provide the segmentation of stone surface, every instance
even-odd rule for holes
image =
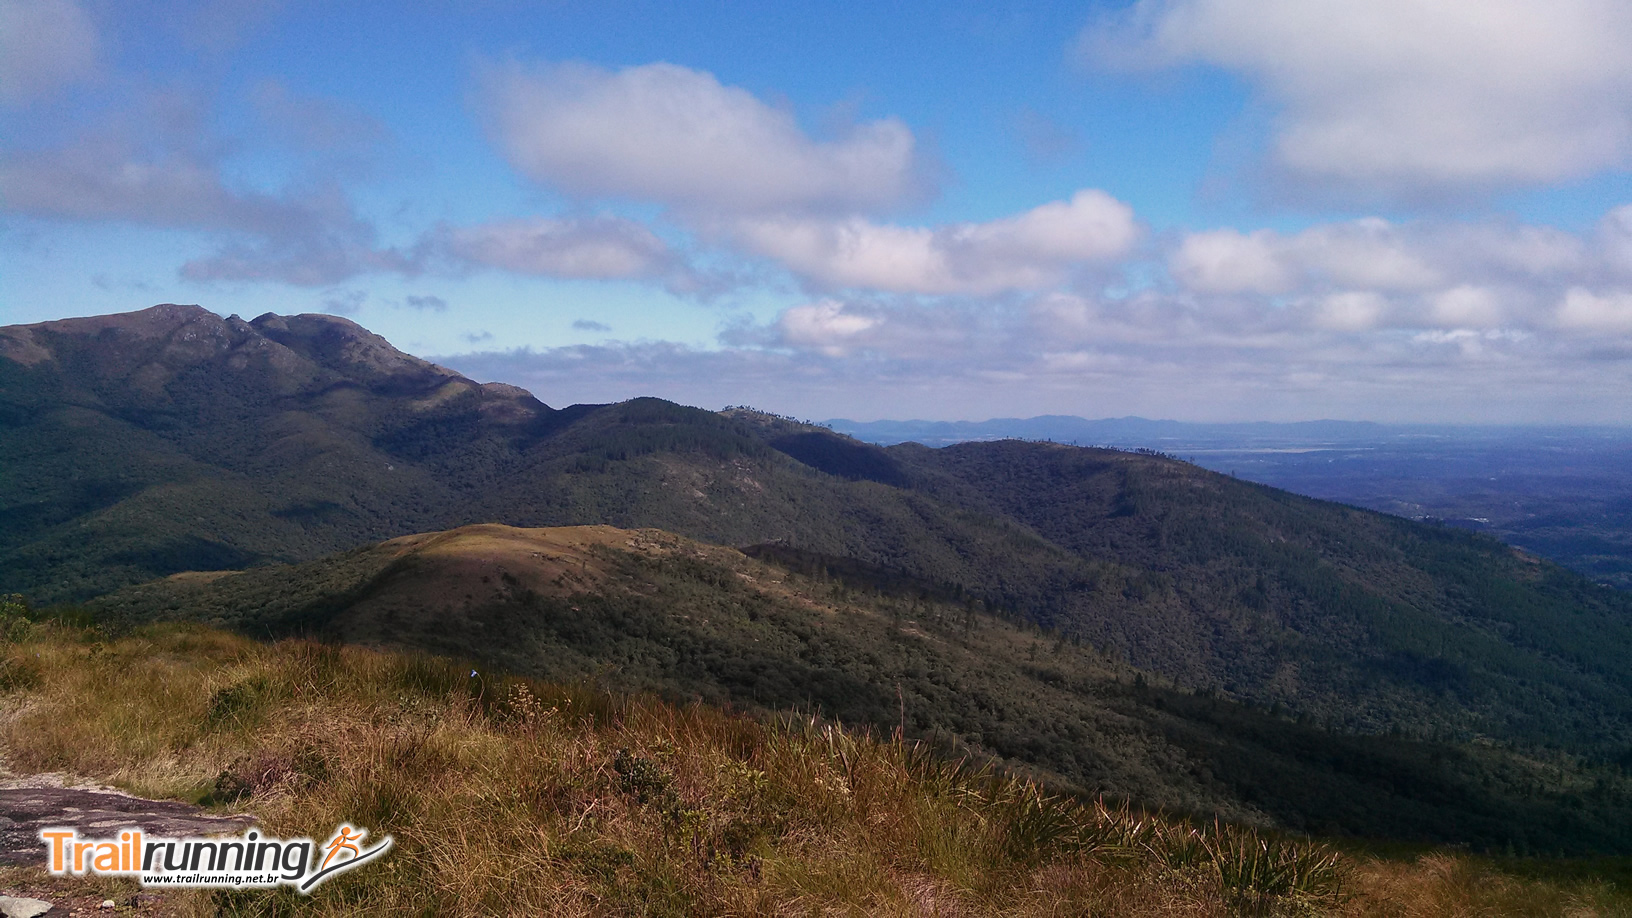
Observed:
[[[37,835],[45,828],[70,828],[87,837],[114,837],[124,828],[137,827],[149,836],[169,837],[236,834],[255,825],[248,817],[225,817],[208,814],[198,807],[173,801],[150,800],[121,793],[110,788],[65,786],[59,776],[38,775],[0,781],[0,865],[44,866],[47,848]]]
[[[5,896],[0,896],[0,914],[8,918],[36,918],[49,912],[52,908],[52,903],[40,899]]]

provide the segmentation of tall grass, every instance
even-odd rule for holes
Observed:
[[[71,771],[156,795],[188,798],[256,815],[273,834],[325,836],[342,819],[396,839],[396,848],[380,862],[338,877],[307,898],[288,893],[184,894],[177,903],[200,914],[647,915],[1055,915],[1500,914],[1505,904],[1575,907],[1579,914],[1608,914],[1627,901],[1613,890],[1510,881],[1500,888],[1471,881],[1473,863],[1450,855],[1409,865],[1343,857],[1321,845],[1216,823],[1197,825],[1122,806],[1061,796],[1024,777],[938,757],[918,744],[854,733],[810,719],[763,723],[701,707],[490,675],[451,661],[294,641],[263,645],[196,626],[166,624],[112,639],[83,628],[35,623],[0,646],[0,671],[32,674],[6,684],[0,734],[15,769]],[[1402,911],[1408,900],[1442,902],[1437,911]]]

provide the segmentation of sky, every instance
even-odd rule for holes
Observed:
[[[1391,422],[1632,424],[1632,3],[1613,0],[1144,0],[1097,3],[699,3],[346,0],[0,0],[0,325],[194,302],[223,315],[324,312],[348,317],[405,349],[479,379],[521,384],[552,406],[652,395],[710,408],[741,404],[798,417],[969,419],[1060,414],[1225,421],[1335,418]]]

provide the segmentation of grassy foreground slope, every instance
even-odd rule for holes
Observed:
[[[769,548],[762,559],[655,530],[626,531],[604,526],[539,529],[486,525],[404,537],[297,566],[181,575],[115,593],[89,606],[99,619],[132,622],[188,618],[267,638],[296,635],[461,656],[498,669],[553,680],[594,679],[605,686],[766,712],[805,711],[884,731],[900,728],[953,756],[967,754],[1034,769],[1079,788],[1176,810],[1323,833],[1468,844],[1483,850],[1632,853],[1632,784],[1621,767],[1567,755],[1391,736],[1345,735],[1284,714],[1182,689],[1068,638],[981,612],[889,570]]]
[[[1623,915],[1632,902],[1604,882],[1519,880],[1467,856],[1435,851],[1412,861],[1338,854],[1319,845],[1211,823],[1200,825],[1051,795],[1025,780],[945,762],[920,745],[867,738],[809,720],[769,725],[709,708],[521,679],[469,678],[466,667],[434,659],[292,640],[266,644],[184,623],[153,626],[117,637],[91,629],[7,618],[0,655],[0,734],[14,768],[73,771],[147,794],[199,799],[255,815],[272,834],[321,835],[343,819],[396,838],[396,848],[377,864],[342,875],[304,899],[292,893],[186,894],[172,904],[199,914],[650,915],[799,914],[1165,915],[1302,914],[1443,916],[1476,915]]]

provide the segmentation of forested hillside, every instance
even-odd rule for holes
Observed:
[[[325,315],[224,320],[198,307],[164,306],[129,314],[0,329],[0,513],[0,586],[42,603],[80,600],[173,572],[299,562],[402,535],[477,523],[654,527],[725,546],[755,546],[864,565],[907,578],[959,608],[1046,627],[1112,661],[1156,673],[1184,689],[1252,703],[1340,731],[1551,746],[1612,763],[1632,752],[1632,600],[1486,538],[1287,494],[1156,455],[1017,442],[878,448],[816,428],[749,411],[710,412],[651,399],[553,410],[519,389],[476,382],[404,354],[352,323]]]
[[[94,620],[118,626],[178,618],[197,620],[267,639],[295,636],[454,655],[476,661],[482,669],[745,709],[767,717],[792,710],[926,741],[948,759],[997,760],[1055,784],[1181,812],[1326,834],[1466,844],[1492,851],[1632,852],[1632,781],[1618,765],[1505,747],[1335,733],[1312,721],[1184,688],[1105,656],[1067,635],[1005,621],[888,571],[781,549],[760,553],[767,561],[658,531],[587,527],[528,529],[486,525],[410,536],[295,566],[264,567],[238,574],[185,574],[116,592],[91,604]]]

